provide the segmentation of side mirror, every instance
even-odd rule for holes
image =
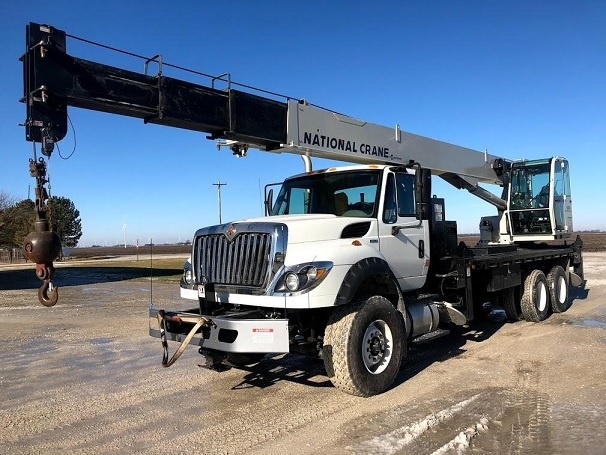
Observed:
[[[416,169],[415,195],[416,207],[416,218],[419,220],[428,220],[430,217],[431,185],[431,172],[429,169],[419,168]]]
[[[265,208],[265,216],[269,216],[271,212],[273,205],[273,189],[270,189],[266,197],[264,202]]]

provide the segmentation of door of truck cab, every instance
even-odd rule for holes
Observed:
[[[427,222],[418,220],[416,216],[415,183],[415,176],[413,171],[402,170],[397,172],[388,171],[383,186],[383,193],[382,203],[378,214],[379,222],[379,248],[403,290],[421,288],[425,282],[427,269],[426,259],[429,260],[429,246]]]

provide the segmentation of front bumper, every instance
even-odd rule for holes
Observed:
[[[180,297],[186,299],[198,301],[199,295],[198,291],[197,286],[189,285],[180,285]]]
[[[246,318],[247,313],[238,313],[230,315],[214,316],[204,316],[207,321],[193,337],[189,343],[207,349],[230,353],[289,353],[288,319],[253,319],[254,314],[250,312],[251,318]],[[196,309],[187,311],[164,311],[164,322],[166,339],[171,341],[182,342],[200,317],[199,313]],[[151,306],[149,310],[149,333],[151,337],[161,338],[161,331],[158,320],[159,309]]]

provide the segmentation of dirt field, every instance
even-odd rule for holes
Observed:
[[[169,254],[189,254],[191,250],[191,245],[181,244],[176,244],[172,245],[154,245],[126,246],[95,247],[77,248],[71,249],[69,256],[65,261],[88,259],[97,259],[127,256],[139,256],[143,257],[156,256],[163,256]],[[580,234],[584,242],[584,251],[589,252],[602,251],[606,251],[606,233],[596,232],[585,232]],[[469,246],[475,245],[479,239],[479,235],[460,235],[459,240],[464,242]],[[8,253],[4,254],[0,254],[0,266],[9,262]],[[25,263],[24,259],[14,260],[15,263]]]
[[[193,347],[170,369],[162,369],[160,341],[147,335],[150,288],[147,268],[135,265],[127,273],[115,266],[75,268],[66,263],[61,273],[60,303],[51,309],[38,306],[35,290],[39,283],[31,271],[0,269],[0,343],[0,453],[22,454],[75,453],[146,453],[348,454],[445,453],[603,454],[606,431],[606,253],[585,253],[586,290],[577,294],[571,310],[540,323],[505,323],[497,312],[492,321],[482,326],[472,326],[426,344],[414,346],[398,377],[396,386],[382,395],[366,399],[348,396],[332,388],[320,362],[292,355],[266,358],[259,366],[218,373],[199,368],[200,357]],[[164,264],[153,283],[152,299],[158,307],[179,307],[177,283],[180,258]]]

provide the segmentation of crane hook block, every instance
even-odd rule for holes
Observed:
[[[44,282],[38,291],[38,298],[41,304],[47,307],[54,306],[58,300],[58,288],[54,286],[51,281],[54,271],[53,260],[58,257],[61,249],[61,244],[58,236],[55,232],[38,230],[31,233],[25,238],[23,251],[25,256],[30,260],[36,263],[36,276]]]
[[[55,232],[47,231],[37,231],[29,233],[24,240],[24,254],[28,260],[37,263],[50,263],[58,257],[61,250],[61,244],[59,236]],[[46,278],[39,277],[41,280]]]

